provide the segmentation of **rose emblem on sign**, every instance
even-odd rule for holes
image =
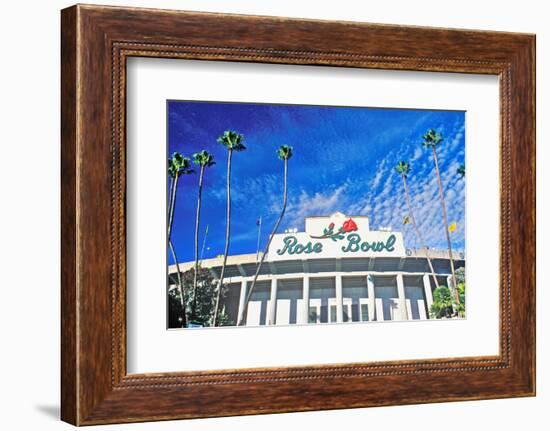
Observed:
[[[351,218],[349,219],[343,223],[343,231],[347,233],[356,231],[358,229],[356,224]]]
[[[350,218],[344,222],[342,226],[337,230],[335,230],[335,224],[331,222],[328,227],[323,229],[323,235],[317,236],[311,236],[312,238],[321,239],[330,239],[334,241],[341,240],[339,239],[344,239],[344,234],[352,232],[357,231],[358,228],[355,222]]]

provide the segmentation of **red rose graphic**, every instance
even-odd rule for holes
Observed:
[[[334,228],[334,223],[330,223],[329,227],[328,225],[329,230],[330,230]]]
[[[351,218],[349,219],[343,223],[343,228],[344,232],[349,233],[347,232],[352,232],[357,230],[357,225]]]

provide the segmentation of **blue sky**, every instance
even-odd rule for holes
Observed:
[[[464,250],[465,182],[456,175],[457,166],[464,162],[465,152],[464,142],[465,112],[449,111],[256,104],[168,101],[168,154],[178,151],[187,156],[204,149],[213,154],[217,164],[205,172],[201,215],[200,248],[208,225],[204,258],[222,255],[225,242],[226,174],[227,150],[215,140],[226,130],[231,129],[245,135],[246,152],[234,153],[232,164],[232,214],[230,254],[255,253],[257,246],[257,218],[262,217],[261,250],[264,246],[282,206],[283,164],[274,152],[282,144],[294,147],[294,155],[289,162],[287,210],[279,232],[289,228],[304,229],[304,217],[311,215],[328,215],[336,211],[349,215],[365,215],[370,217],[371,230],[386,226],[403,232],[406,247],[420,247],[412,227],[401,222],[407,213],[402,181],[394,169],[398,160],[408,160],[411,165],[409,188],[416,219],[428,245],[435,248],[446,248],[446,243],[432,153],[420,145],[422,135],[431,127],[442,133],[444,140],[438,148],[438,152],[449,222],[457,221],[457,229],[451,236],[455,250]],[[172,238],[180,261],[193,261],[194,224],[197,200],[198,174],[184,176],[179,183]]]

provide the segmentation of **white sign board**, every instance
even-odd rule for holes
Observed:
[[[329,217],[311,217],[306,219],[306,232],[288,232],[274,235],[267,257],[267,261],[276,261],[300,259],[331,258],[362,257],[405,257],[405,250],[403,238],[401,232],[385,231],[370,231],[367,217],[347,217],[340,213],[336,213]]]

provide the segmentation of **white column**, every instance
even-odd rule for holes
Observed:
[[[245,309],[244,311],[244,306],[246,298],[247,292],[247,280],[243,278],[241,284],[239,300],[238,313],[238,318],[236,323],[240,322],[243,316]]]
[[[376,317],[376,312],[375,293],[374,280],[373,276],[369,274],[366,278],[367,278],[368,300],[368,315],[369,321],[374,321]]]
[[[309,323],[309,280],[310,280],[309,276],[304,276],[303,281],[303,292],[301,308],[300,313],[300,323],[306,324]]]
[[[396,275],[397,283],[398,299],[400,315],[402,320],[408,320],[408,315],[406,305],[406,301],[405,290],[404,285],[403,274],[399,273]]]
[[[375,298],[376,308],[376,317],[377,321],[383,321],[385,320],[384,313],[384,302],[383,298],[377,298],[376,300]],[[391,315],[390,317],[389,315],[390,319],[391,321]]]
[[[337,274],[335,279],[336,301],[336,306],[337,322],[342,324],[343,320],[343,301],[342,282],[342,278],[341,274]]]
[[[428,319],[429,317],[429,312],[431,307],[433,303],[433,298],[432,291],[431,287],[430,274],[424,274],[423,278],[424,292],[425,297],[426,301],[426,305],[428,310]]]
[[[273,278],[271,281],[271,285],[270,298],[268,309],[267,318],[268,322],[266,323],[269,325],[274,325],[276,320],[276,316],[277,294],[277,279]]]

